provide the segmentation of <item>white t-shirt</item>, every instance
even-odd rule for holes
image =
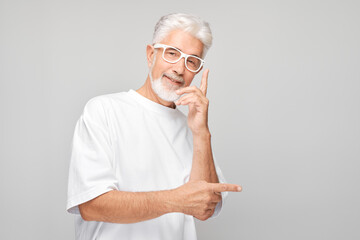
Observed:
[[[91,239],[104,240],[122,239],[131,240],[170,240],[196,240],[194,217],[180,213],[169,213],[154,219],[130,224],[119,224],[104,222],[84,221],[79,212],[78,205],[109,191],[114,190],[141,192],[174,189],[188,182],[192,164],[193,150],[192,132],[187,125],[187,116],[177,109],[173,109],[151,101],[135,91],[131,89],[129,91],[103,95],[92,98],[86,104],[83,112],[76,125],[73,140],[68,186],[67,211],[75,214],[75,231],[77,240],[87,240]],[[225,182],[224,178],[215,160],[216,169],[220,182]],[[222,201],[217,206],[213,217],[218,215],[222,206]],[[227,193],[223,193],[223,202]]]

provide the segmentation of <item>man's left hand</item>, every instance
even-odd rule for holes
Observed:
[[[179,95],[186,93],[188,93],[175,102],[176,105],[189,105],[188,122],[188,127],[192,130],[193,134],[200,134],[204,132],[209,132],[208,125],[208,111],[209,101],[206,97],[208,76],[209,71],[207,68],[202,75],[200,89],[195,86],[191,86],[180,89],[175,92]]]

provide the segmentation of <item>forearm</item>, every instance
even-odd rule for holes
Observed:
[[[209,131],[199,134],[193,134],[193,159],[192,168],[190,176],[190,181],[197,180],[204,180],[210,183],[217,183],[219,182],[214,163],[211,145],[211,135]]]
[[[171,212],[179,211],[176,207],[177,205],[175,201],[174,195],[172,190],[157,191],[151,192],[126,192],[114,190],[97,197],[79,206],[80,212],[84,220],[91,221],[99,221],[117,223],[133,223],[147,220],[158,217],[164,214]]]

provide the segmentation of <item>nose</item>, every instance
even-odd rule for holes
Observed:
[[[181,75],[183,75],[185,71],[185,59],[183,56],[178,62],[174,63],[173,70],[176,74]]]

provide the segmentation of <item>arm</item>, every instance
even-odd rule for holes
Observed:
[[[208,126],[208,113],[209,101],[206,97],[207,88],[208,70],[205,70],[202,77],[200,88],[193,86],[177,90],[176,93],[180,95],[181,94],[187,93],[187,95],[181,97],[176,103],[178,105],[189,105],[188,123],[193,135],[193,156],[192,167],[189,181],[204,181],[210,183],[219,183],[219,178],[218,178],[214,162],[211,145],[211,135]],[[193,216],[201,220],[205,220],[214,215],[217,203],[209,206],[207,214],[200,216],[195,215]],[[221,202],[222,198],[220,193],[216,191],[212,191],[212,195],[217,195]]]
[[[188,124],[193,134],[193,159],[192,168],[190,176],[190,181],[201,180],[211,183],[217,183],[219,182],[214,163],[211,145],[211,135],[208,126],[208,113],[209,101],[206,97],[208,76],[209,71],[208,69],[203,72],[200,89],[195,86],[187,87],[178,90],[175,92],[179,95],[186,93],[188,94],[182,97],[178,101],[174,102],[178,105],[189,105]]]
[[[79,205],[79,208],[82,218],[87,221],[99,221],[117,223],[133,223],[147,220],[158,217],[164,214],[172,212],[181,212],[185,214],[196,216],[202,220],[208,219],[209,209],[218,203],[222,198],[218,195],[214,194],[214,191],[220,192],[229,191],[237,192],[241,190],[238,185],[230,184],[208,183],[204,181],[191,181],[175,189],[150,192],[127,192],[114,190],[101,195],[89,201]]]
[[[190,177],[190,181],[200,180],[204,180],[210,183],[217,183],[219,182],[214,163],[211,145],[211,135],[209,131],[207,131],[202,134],[193,134],[193,160],[191,172]]]
[[[115,190],[108,192],[80,205],[79,208],[82,218],[87,221],[99,221],[117,223],[133,223],[147,220],[158,217],[164,214],[175,211],[179,211],[174,203],[174,199],[172,190],[168,190],[151,192],[127,192]]]

